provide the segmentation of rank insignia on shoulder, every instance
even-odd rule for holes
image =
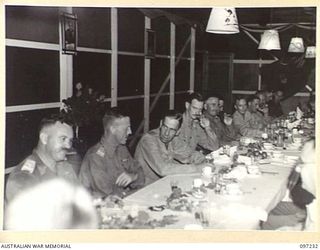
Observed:
[[[33,172],[36,166],[36,162],[33,160],[27,159],[23,165],[21,169],[21,171],[26,171],[30,173],[34,173]]]
[[[96,153],[98,155],[102,157],[106,156],[105,155],[105,152],[103,147],[99,147],[99,148]]]

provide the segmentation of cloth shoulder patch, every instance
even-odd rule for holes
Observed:
[[[21,169],[21,171],[26,171],[30,173],[33,173],[36,166],[36,162],[34,160],[28,159],[27,159],[23,165]]]
[[[105,152],[103,147],[102,146],[100,147],[99,148],[96,152],[96,154],[102,157],[106,156],[105,155]]]

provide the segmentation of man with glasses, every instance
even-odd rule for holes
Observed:
[[[137,146],[135,154],[135,157],[143,168],[146,180],[145,184],[147,185],[163,177],[171,174],[188,173],[200,172],[203,166],[202,164],[198,165],[190,164],[182,164],[175,160],[175,153],[172,146],[172,142],[178,134],[182,123],[182,115],[174,110],[170,110],[165,113],[160,122],[160,126],[156,129],[150,131],[143,136]]]

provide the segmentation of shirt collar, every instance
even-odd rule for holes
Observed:
[[[33,154],[35,158],[37,163],[37,167],[41,175],[43,175],[45,173],[47,168],[51,170],[52,172],[56,173],[57,170],[56,167],[57,164],[53,165],[55,166],[50,166],[44,162],[40,156],[39,151],[36,149],[34,149],[33,152]]]
[[[105,152],[107,153],[109,157],[112,157],[114,154],[116,150],[119,145],[120,144],[116,143],[112,136],[107,138],[104,135],[101,139],[100,143],[104,148]]]
[[[183,113],[183,123],[190,127],[191,126],[194,124],[200,123],[199,122],[196,118],[195,120],[190,117],[187,111]]]

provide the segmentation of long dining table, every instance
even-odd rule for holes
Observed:
[[[174,183],[185,193],[191,190],[195,178],[201,178],[201,173],[197,174],[182,174],[166,176],[132,194],[124,199],[125,206],[135,206],[146,210],[152,217],[157,218],[166,215],[171,215],[176,217],[176,222],[164,228],[183,229],[196,229],[203,228],[207,229],[244,230],[255,230],[259,229],[260,222],[267,219],[267,214],[287,195],[287,181],[295,161],[289,160],[289,157],[297,159],[300,153],[298,149],[287,149],[279,148],[274,150],[282,154],[283,158],[271,160],[267,163],[259,165],[261,175],[247,175],[237,181],[242,193],[239,195],[232,195],[216,193],[214,190],[208,189],[205,197],[199,199],[195,198],[191,195],[187,198],[199,205],[200,209],[205,210],[205,215],[210,222],[204,225],[194,212],[182,211],[176,211],[166,208],[162,211],[149,211],[150,207],[161,206],[165,207],[167,199],[172,191],[170,186]]]

